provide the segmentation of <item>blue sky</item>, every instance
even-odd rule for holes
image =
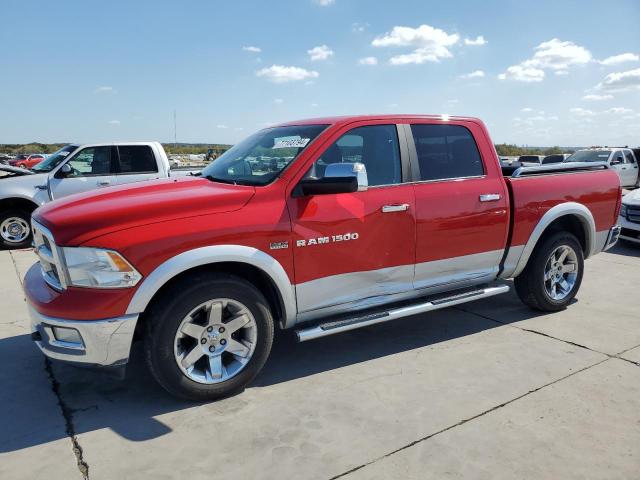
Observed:
[[[477,116],[486,121],[496,142],[538,145],[640,144],[640,1],[429,1],[316,0],[264,1],[61,1],[0,0],[0,143],[38,141],[173,140],[173,110],[177,110],[177,139],[184,142],[234,142],[269,123],[325,115],[367,113],[445,113]]]

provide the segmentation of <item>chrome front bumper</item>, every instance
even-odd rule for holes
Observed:
[[[29,311],[31,319],[32,338],[45,355],[53,359],[82,364],[98,366],[118,366],[126,364],[128,360],[134,332],[138,318],[138,314],[102,320],[90,320],[84,321],[55,318],[44,316],[30,306]],[[67,336],[64,340],[56,336],[56,327],[60,337],[64,331]]]

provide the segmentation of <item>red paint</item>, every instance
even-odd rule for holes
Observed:
[[[294,284],[343,273],[377,269],[505,249],[510,215],[514,215],[513,245],[523,245],[544,213],[558,203],[573,201],[584,204],[593,213],[598,231],[607,230],[615,223],[619,194],[619,181],[615,172],[605,171],[550,175],[509,180],[515,193],[515,212],[509,211],[509,196],[492,143],[483,123],[473,118],[458,117],[387,115],[380,116],[338,117],[293,122],[289,124],[326,124],[330,125],[272,185],[261,187],[225,185],[198,178],[168,179],[108,188],[64,198],[37,209],[33,217],[50,229],[60,246],[93,246],[117,250],[145,277],[163,262],[183,252],[203,246],[230,244],[250,246],[268,253],[281,264]],[[350,129],[365,125],[403,123],[446,123],[466,126],[473,134],[480,150],[486,173],[483,177],[462,180],[408,183],[396,186],[372,187],[367,191],[348,194],[293,198],[292,191],[310,166],[329,145]],[[136,288],[111,290],[70,288],[62,293],[55,292],[45,284],[37,269],[31,268],[25,280],[25,289],[30,303],[44,315],[75,319],[109,318],[124,314]],[[358,239],[322,245],[296,247],[296,240],[340,235],[357,232]],[[408,211],[381,214],[382,205],[409,204]],[[480,194],[501,193],[500,202],[479,203]],[[289,241],[288,249],[270,250],[270,243]]]
[[[19,158],[9,160],[8,163],[11,166],[25,168],[31,168],[44,160],[44,156],[37,154],[33,154],[31,155],[17,157]]]

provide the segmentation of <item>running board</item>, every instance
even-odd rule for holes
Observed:
[[[307,341],[355,329],[393,320],[404,317],[440,309],[484,298],[506,293],[511,289],[506,285],[498,285],[477,290],[469,291],[416,304],[405,306],[387,311],[383,311],[326,323],[295,331],[299,342]]]

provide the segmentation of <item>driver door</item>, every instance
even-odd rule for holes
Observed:
[[[65,163],[71,167],[71,172],[65,175],[59,168],[50,178],[49,185],[51,199],[57,199],[71,194],[84,192],[98,188],[112,185],[114,181],[114,175],[117,171],[117,153],[114,146],[85,147]]]
[[[322,178],[328,164],[339,163],[362,163],[366,166],[369,186],[367,190],[349,193],[297,196],[288,198],[288,207],[292,223],[292,245],[294,257],[297,305],[299,313],[311,316],[324,314],[330,307],[349,304],[349,308],[361,308],[387,302],[391,295],[411,290],[414,274],[415,242],[414,191],[411,185],[402,183],[403,169],[396,125],[367,125],[349,130],[323,151],[306,174],[304,178]]]

